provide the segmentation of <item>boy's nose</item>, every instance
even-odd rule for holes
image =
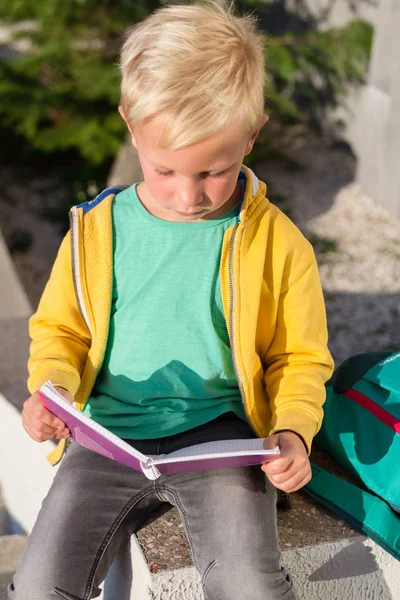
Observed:
[[[177,196],[178,196],[179,210],[185,211],[189,211],[193,209],[203,201],[204,195],[203,191],[200,187],[194,186],[186,186],[181,188]]]

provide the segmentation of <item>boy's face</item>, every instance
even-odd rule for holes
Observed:
[[[157,117],[141,123],[130,129],[133,144],[137,150],[144,176],[144,182],[138,186],[137,191],[141,201],[147,210],[156,217],[169,221],[190,222],[214,218],[227,212],[239,201],[240,191],[237,186],[237,179],[244,156],[250,153],[259,130],[249,139],[238,126],[232,124],[219,132],[197,143],[178,150],[161,149],[158,145],[162,129],[162,122]],[[267,121],[265,116],[261,126]],[[125,118],[121,107],[120,114]]]

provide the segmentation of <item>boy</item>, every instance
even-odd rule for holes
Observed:
[[[143,169],[144,181],[125,190],[109,189],[93,201],[71,209],[71,231],[64,240],[36,314],[31,318],[30,397],[24,404],[23,425],[30,436],[38,441],[69,438],[65,425],[42,409],[37,390],[48,379],[91,417],[147,454],[166,452],[205,441],[263,436],[281,447],[281,458],[267,465],[164,476],[150,483],[144,475],[72,443],[42,508],[9,594],[9,600],[47,600],[58,597],[76,600],[94,598],[117,551],[163,501],[179,507],[207,600],[293,600],[296,596],[289,577],[279,564],[275,487],[290,492],[298,489],[310,479],[309,453],[312,439],[321,424],[324,384],[333,369],[328,349],[324,305],[313,250],[294,225],[265,198],[266,186],[242,165],[267,117],[263,115],[263,40],[250,17],[241,18],[211,2],[204,5],[164,7],[136,26],[124,44],[121,57],[122,85],[120,112],[128,126]]]

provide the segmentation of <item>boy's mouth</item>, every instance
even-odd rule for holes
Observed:
[[[174,212],[179,215],[185,217],[195,217],[199,215],[204,213],[204,208],[203,210],[195,212],[188,213],[175,210]]]

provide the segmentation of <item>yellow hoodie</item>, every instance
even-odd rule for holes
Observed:
[[[246,187],[239,223],[226,231],[223,242],[220,275],[223,306],[231,342],[233,361],[248,421],[258,436],[265,437],[277,431],[290,429],[301,435],[310,451],[312,439],[320,427],[323,415],[322,406],[325,399],[325,382],[333,371],[333,362],[327,347],[327,334],[325,310],[317,266],[312,247],[291,221],[265,197],[266,187],[249,168],[243,167],[246,178]],[[107,341],[112,292],[112,201],[121,188],[109,188],[92,201],[71,208],[71,228],[63,241],[37,311],[30,319],[31,352],[28,364],[29,374],[28,386],[31,394],[48,380],[75,395],[75,404],[82,409],[93,387],[104,357]]]

